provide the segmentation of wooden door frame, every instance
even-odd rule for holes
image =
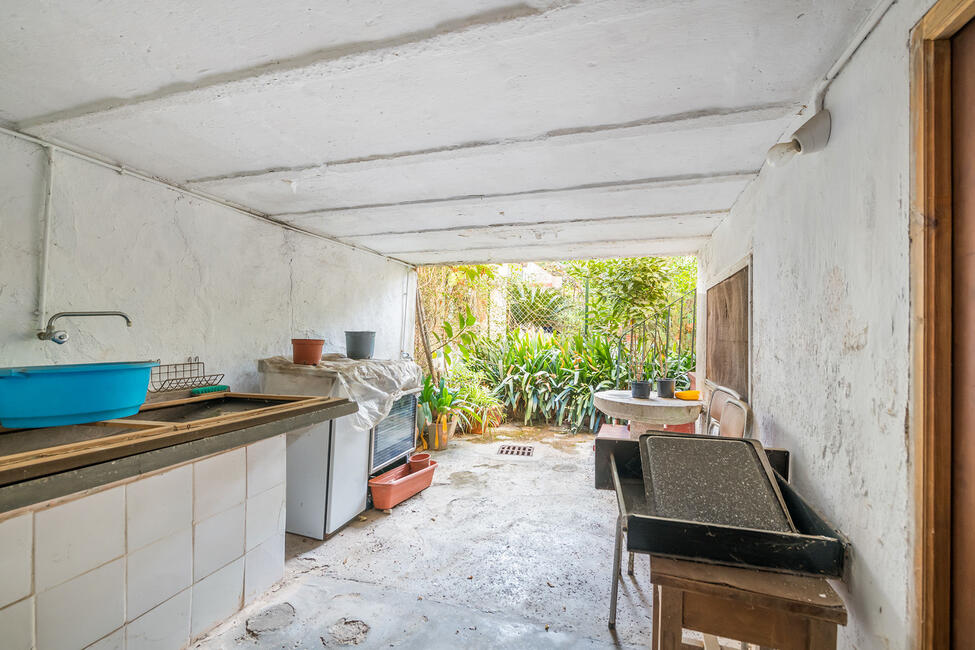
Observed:
[[[911,425],[915,435],[915,537],[916,637],[918,647],[932,650],[951,646],[951,460],[952,426],[950,404],[952,342],[952,219],[951,38],[975,16],[975,0],[937,0],[911,33],[911,57],[912,188],[910,229],[912,345]]]

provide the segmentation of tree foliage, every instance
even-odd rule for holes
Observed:
[[[570,275],[589,283],[589,326],[596,331],[619,332],[634,323],[649,317],[665,304],[668,296],[668,277],[666,260],[662,258],[643,257],[600,260],[570,261],[567,266]]]

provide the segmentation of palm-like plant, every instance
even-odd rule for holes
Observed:
[[[439,384],[435,385],[431,377],[427,375],[424,379],[424,385],[418,397],[418,405],[423,415],[425,425],[434,423],[445,424],[451,419],[456,418],[465,423],[469,422],[469,418],[474,415],[473,409],[460,397],[456,391],[452,392],[447,388],[445,378],[440,379]]]
[[[516,327],[531,326],[550,332],[558,328],[564,314],[570,307],[569,302],[565,296],[555,289],[526,284],[521,282],[514,282],[509,286],[508,303],[512,322]]]

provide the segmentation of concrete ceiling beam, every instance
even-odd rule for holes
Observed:
[[[535,230],[548,227],[565,227],[595,225],[603,227],[629,223],[633,221],[650,219],[661,220],[676,218],[694,218],[721,219],[728,215],[727,209],[722,211],[704,211],[626,216],[615,216],[560,220],[536,221],[529,224],[516,222],[496,223],[476,227],[464,226],[454,226],[446,228],[435,228],[395,231],[379,231],[341,237],[343,241],[352,241],[374,237],[428,235],[454,233],[460,236],[499,232],[506,229],[529,228]]]
[[[441,229],[445,227],[469,228],[565,221],[689,213],[722,212],[729,208],[754,176],[750,174],[703,180],[644,184],[523,196],[465,200],[441,203],[333,212],[295,217],[283,216],[282,219],[340,237]]]
[[[431,252],[464,251],[472,249],[485,249],[495,245],[506,247],[519,246],[570,246],[608,239],[619,240],[675,239],[695,237],[709,237],[725,215],[717,213],[696,215],[649,218],[645,217],[617,219],[607,224],[599,221],[584,223],[537,225],[533,224],[403,235],[397,234],[339,238],[343,242],[370,247],[400,257]]]
[[[369,155],[355,158],[322,161],[306,165],[241,171],[215,176],[187,179],[187,185],[220,185],[227,181],[256,178],[271,180],[283,180],[296,175],[316,175],[387,166],[391,163],[406,164],[447,158],[453,160],[462,156],[498,154],[527,145],[551,145],[562,146],[609,140],[615,138],[630,138],[659,133],[670,133],[687,130],[721,128],[745,124],[789,119],[801,106],[791,101],[755,106],[703,109],[678,114],[643,118],[622,123],[590,125],[559,129],[528,136],[466,142],[426,149]]]
[[[380,208],[420,206],[488,199],[526,197],[612,188],[617,189],[627,189],[637,187],[671,187],[705,182],[746,179],[750,180],[758,174],[759,170],[746,170],[727,171],[709,174],[691,174],[662,178],[650,178],[582,184],[568,187],[540,188],[532,190],[504,193],[466,195],[390,203],[377,203],[353,205],[300,212],[284,213],[273,213],[272,217],[292,219],[341,212],[362,211]]]
[[[571,25],[579,16],[571,15],[553,19],[552,14],[577,4],[579,0],[556,0],[546,5],[522,2],[439,24],[433,27],[377,41],[364,41],[326,48],[286,59],[202,78],[190,83],[175,84],[129,98],[108,98],[19,121],[16,126],[19,130],[47,138],[58,132],[85,128],[107,121],[125,119],[146,110],[151,110],[171,104],[219,101],[225,96],[272,84],[299,84],[310,78],[318,80],[388,63],[390,59],[407,57],[432,50],[446,51],[476,47],[486,40],[497,43],[529,33],[537,34]],[[608,18],[622,11],[640,9],[638,0],[610,0],[601,4]],[[506,27],[503,31],[491,28]]]
[[[416,265],[427,265],[568,260],[572,259],[691,255],[696,254],[707,241],[709,237],[692,237],[688,238],[632,240],[606,240],[567,245],[547,245],[480,248],[473,248],[462,251],[444,251],[436,250],[412,252],[405,255],[404,259]]]

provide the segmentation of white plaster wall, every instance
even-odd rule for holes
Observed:
[[[825,100],[834,120],[830,144],[822,153],[796,158],[784,167],[763,169],[701,253],[700,284],[709,286],[741,259],[752,254],[752,402],[760,438],[766,443],[793,451],[793,477],[800,490],[852,540],[853,548],[852,576],[842,591],[850,612],[850,623],[840,631],[840,648],[912,648],[914,617],[911,440],[907,427],[909,374],[909,30],[930,4],[929,0],[898,1],[833,84]]]
[[[344,352],[344,329],[377,330],[376,357],[398,359],[401,349],[412,350],[413,289],[412,272],[399,264],[266,224],[227,209],[63,155],[56,155],[47,307],[49,315],[57,311],[121,309],[135,320],[132,329],[116,318],[84,318],[58,322],[72,338],[62,346],[37,340],[36,296],[41,207],[46,163],[44,153],[36,146],[0,134],[0,366],[160,358],[163,363],[184,361],[188,356],[200,356],[209,370],[227,373],[226,381],[236,390],[258,389],[255,359],[280,354],[290,355],[290,337],[317,333],[326,339],[326,350]]]

